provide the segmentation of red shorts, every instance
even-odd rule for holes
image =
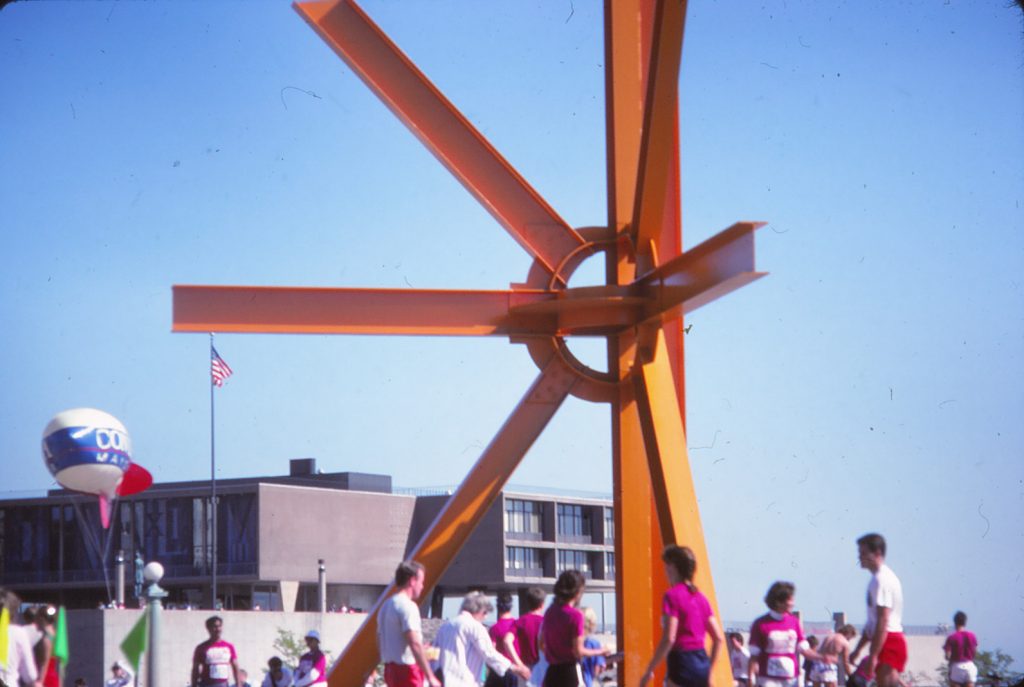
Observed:
[[[903,672],[907,661],[907,646],[904,634],[889,632],[879,654],[878,663],[887,665],[891,667],[898,673]]]
[[[424,683],[424,677],[419,666],[414,664],[385,663],[384,680],[388,687],[422,687]]]

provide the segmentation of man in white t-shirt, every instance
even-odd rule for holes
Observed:
[[[880,687],[898,687],[901,672],[907,663],[907,645],[904,637],[902,624],[903,598],[901,583],[893,571],[885,564],[886,544],[884,537],[876,532],[862,536],[857,540],[860,566],[872,573],[867,592],[867,621],[862,634],[851,656],[851,661],[855,662],[863,647],[869,645],[868,655],[858,667],[857,674],[868,680],[875,679]]]
[[[441,687],[441,683],[431,670],[423,648],[420,613],[415,601],[422,594],[425,582],[424,566],[414,561],[404,561],[396,569],[394,585],[398,589],[393,595],[383,602],[377,615],[377,636],[380,658],[385,667],[384,678],[388,687],[422,687],[426,683],[433,687]]]

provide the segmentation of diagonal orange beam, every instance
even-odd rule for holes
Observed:
[[[248,286],[207,286],[175,285],[173,289],[173,332],[188,332],[347,334],[474,335],[505,335],[513,333],[531,333],[550,319],[541,316],[509,315],[511,309],[552,300],[556,293],[539,290],[476,291],[440,290],[260,287]]]
[[[697,557],[696,585],[707,597],[717,618],[721,622],[702,525],[688,456],[684,426],[675,390],[676,386],[668,357],[668,349],[663,331],[659,325],[652,360],[642,365],[633,376],[635,408],[647,455],[651,485],[663,543],[689,546]],[[732,679],[727,652],[723,647],[714,667],[711,682],[718,685],[728,684]]]
[[[644,120],[632,227],[638,252],[645,252],[652,243],[659,240],[667,200],[676,194],[674,187],[677,182],[672,175],[678,146],[672,144],[678,132],[677,113],[678,82],[686,9],[686,0],[659,0],[657,4],[644,110]]]
[[[560,281],[557,269],[564,259],[583,245],[584,241],[541,197],[358,6],[350,0],[334,2],[295,2],[296,9],[349,66],[496,219],[523,248]]]
[[[648,297],[648,316],[660,315],[664,319],[678,317],[681,312],[688,313],[746,284],[761,278],[765,273],[756,271],[754,234],[765,222],[738,222],[686,252],[665,262],[634,282],[635,294]]]
[[[578,379],[575,373],[556,354],[551,356],[541,372],[469,473],[408,556],[426,566],[423,598],[427,599],[445,571],[500,493],[528,450],[561,405]],[[366,676],[378,663],[379,655],[376,639],[376,615],[380,606],[395,590],[393,583],[382,594],[345,649],[335,666],[344,666],[344,669],[332,670],[328,680],[329,687],[362,687]]]

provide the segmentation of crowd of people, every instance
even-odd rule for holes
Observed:
[[[800,619],[794,613],[796,588],[790,581],[772,582],[763,600],[768,611],[753,622],[746,645],[740,632],[725,633],[708,600],[694,583],[698,561],[687,546],[667,546],[662,556],[669,585],[661,600],[662,635],[636,687],[647,687],[661,664],[666,668],[666,687],[710,687],[712,668],[719,659],[728,660],[736,687],[866,687],[872,680],[880,687],[906,687],[900,677],[908,658],[902,623],[903,595],[900,580],[885,562],[886,541],[874,532],[857,539],[859,564],[871,574],[867,590],[867,621],[856,643],[857,629],[845,624],[821,639],[805,635]],[[585,576],[577,570],[562,571],[553,588],[553,601],[545,609],[546,591],[533,586],[520,598],[520,616],[515,618],[511,593],[499,593],[496,608],[482,591],[465,595],[458,615],[441,626],[429,647],[424,640],[418,602],[425,588],[425,567],[414,561],[404,561],[395,569],[394,592],[377,610],[377,641],[386,687],[592,687],[604,669],[622,657],[595,639],[596,613],[580,606],[585,589]],[[46,605],[21,610],[20,600],[11,592],[0,588],[0,601],[12,619],[20,612],[22,623],[9,623],[7,663],[0,661],[0,684],[60,687],[53,647],[55,608]],[[234,646],[223,638],[223,619],[214,615],[206,620],[207,639],[194,648],[189,687],[251,687]],[[327,683],[328,669],[318,630],[310,630],[304,637],[307,650],[292,670],[277,656],[269,659],[261,687],[308,687]],[[966,615],[958,610],[944,648],[952,687],[975,687],[977,639],[966,627]],[[114,662],[106,687],[129,687],[134,675],[123,662]],[[496,609],[497,620],[487,629],[483,621]],[[377,677],[376,669],[366,680],[369,687]],[[79,677],[74,686],[89,687]]]
[[[424,646],[421,619],[416,601],[423,592],[425,575],[424,567],[413,560],[398,565],[394,582],[397,591],[383,603],[377,615],[377,639],[384,670],[384,681],[389,687],[514,687],[527,684],[548,687],[590,686],[606,665],[612,652],[591,636],[597,622],[592,610],[578,608],[585,589],[585,576],[577,570],[564,570],[554,585],[554,600],[545,611],[546,592],[540,588],[531,588],[525,593],[520,618],[512,617],[513,600],[510,594],[498,594],[497,620],[488,631],[482,620],[495,610],[489,598],[481,592],[471,592],[463,599],[459,614],[441,626],[430,649]]]
[[[693,551],[684,546],[668,546],[662,556],[670,586],[661,600],[662,635],[637,685],[647,687],[659,666],[665,664],[667,687],[709,687],[714,663],[727,654],[736,687],[837,687],[841,684],[862,687],[873,681],[880,687],[905,687],[900,676],[907,664],[907,646],[902,623],[903,597],[901,581],[886,563],[885,537],[873,532],[857,540],[859,563],[871,575],[867,590],[867,621],[856,644],[857,628],[845,624],[821,639],[805,635],[799,616],[794,614],[796,587],[789,581],[772,582],[764,599],[768,612],[753,621],[747,645],[741,632],[725,634],[708,600],[694,583],[697,563]],[[539,588],[528,590],[519,619],[513,618],[511,596],[498,596],[497,619],[488,632],[481,621],[492,610],[490,601],[477,591],[465,596],[459,616],[445,623],[431,648],[424,647],[417,600],[424,588],[424,568],[411,560],[398,566],[395,577],[396,593],[384,603],[377,616],[378,643],[387,687],[592,687],[594,678],[611,662],[621,658],[592,638],[597,618],[578,607],[584,591],[585,577],[577,570],[564,571],[555,583],[553,602],[544,610],[545,592]],[[956,631],[945,642],[950,681],[954,687],[974,687],[976,639],[965,627],[966,616],[959,611],[955,617]]]
[[[846,676],[845,685],[864,687],[873,680],[881,687],[898,687],[907,659],[907,647],[902,624],[903,595],[900,580],[885,563],[886,541],[880,534],[870,533],[857,540],[859,562],[871,575],[867,591],[867,621],[857,644],[851,649],[850,643],[858,633],[852,625],[844,625],[822,639],[805,635],[801,621],[794,613],[796,588],[791,582],[777,581],[771,584],[764,598],[768,612],[753,621],[749,634],[749,646],[744,646],[743,634],[733,631],[724,637],[705,597],[692,584],[696,563],[691,551],[683,547],[668,547],[663,557],[672,586],[663,599],[664,635],[641,683],[642,687],[658,663],[666,659],[668,680],[681,687],[707,687],[711,668],[725,643],[735,684],[750,687],[797,687],[802,684],[813,687],[837,687]],[[705,636],[710,638],[711,654],[705,652]],[[865,646],[867,650],[864,660],[857,660]]]

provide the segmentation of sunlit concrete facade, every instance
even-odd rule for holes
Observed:
[[[312,459],[297,459],[286,476],[217,480],[217,598],[228,610],[318,611],[320,564],[324,566],[327,609],[369,609],[390,580],[397,562],[404,558],[448,499],[446,494],[419,495],[394,493],[389,476],[357,473],[319,473]],[[156,484],[144,493],[117,502],[109,532],[101,529],[95,499],[56,489],[43,498],[0,501],[0,582],[29,600],[62,603],[71,608],[94,608],[117,595],[117,551],[123,551],[126,605],[135,606],[136,559],[163,563],[169,607],[212,607],[213,518],[209,506],[212,485],[207,481]],[[470,589],[522,592],[531,585],[551,586],[560,571],[571,566],[583,570],[603,621],[614,586],[610,500],[507,492],[492,506],[462,552],[441,580],[433,607],[440,614],[444,596],[458,596]]]

